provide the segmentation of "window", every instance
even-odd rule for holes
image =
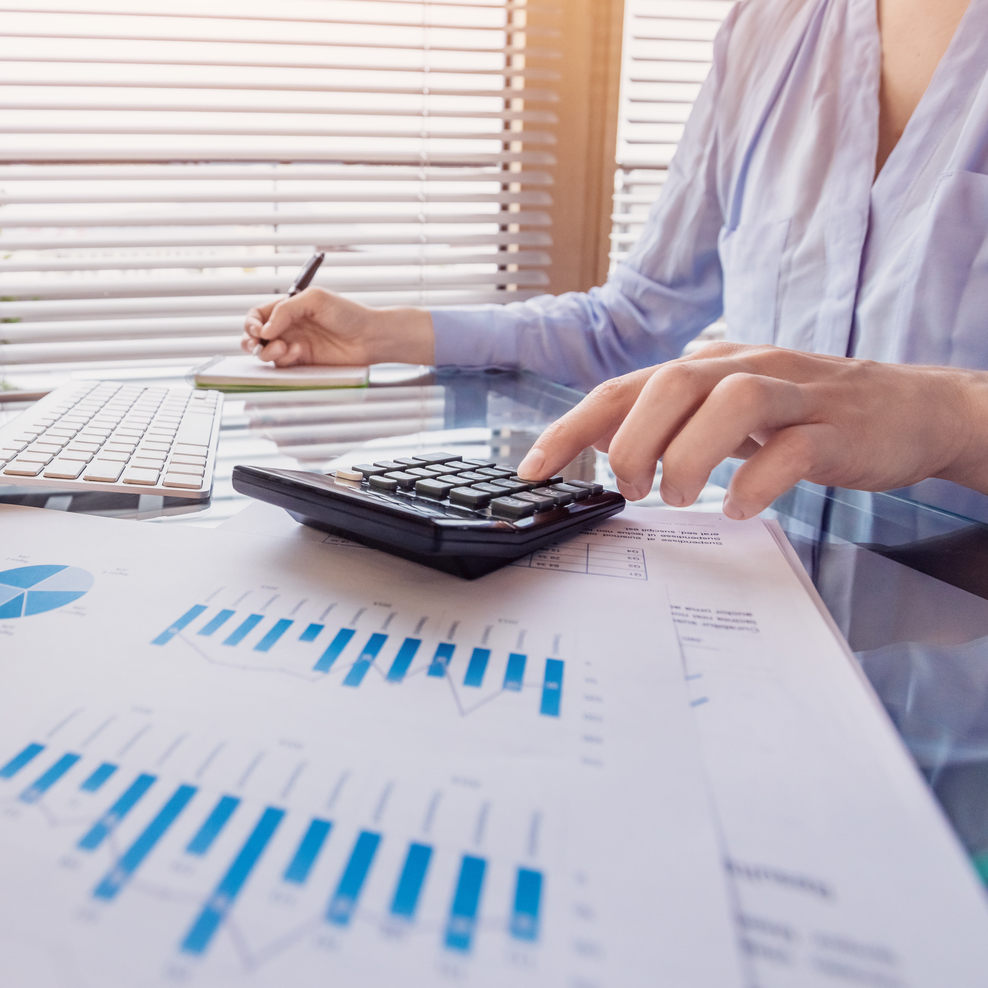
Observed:
[[[276,5],[258,0],[48,0],[0,1],[0,377],[7,388],[46,389],[71,376],[172,376],[213,354],[236,352],[245,309],[283,293],[313,249],[325,250],[328,258],[315,282],[374,305],[465,303],[525,299],[549,289],[561,19],[558,5],[513,0],[282,0]]]

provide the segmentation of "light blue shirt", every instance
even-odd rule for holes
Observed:
[[[585,391],[607,378],[678,356],[686,342],[723,314],[729,339],[880,360],[988,368],[988,0],[972,0],[959,29],[899,142],[875,180],[881,52],[875,0],[744,0],[728,16],[716,40],[712,69],[693,110],[661,194],[635,247],[602,288],[507,305],[433,309],[438,366],[524,368]]]

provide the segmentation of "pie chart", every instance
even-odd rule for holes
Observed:
[[[94,578],[90,573],[80,568],[62,565],[34,565],[0,571],[0,620],[35,615],[64,606],[80,598],[93,586]]]

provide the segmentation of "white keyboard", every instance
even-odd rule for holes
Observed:
[[[56,389],[0,430],[0,485],[17,485],[75,491],[146,493],[201,500],[210,497],[223,400],[219,392],[101,382],[79,382]]]

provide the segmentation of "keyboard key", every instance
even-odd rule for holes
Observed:
[[[388,472],[385,476],[389,479],[396,481],[400,489],[409,489],[413,488],[418,480],[422,479],[412,474],[402,471]]]
[[[103,447],[104,452],[123,453],[129,456],[137,448],[137,444],[133,443],[116,441],[111,441],[106,443]]]
[[[174,447],[174,452],[201,455],[204,451],[203,447],[181,443],[176,443]],[[166,451],[169,447],[169,444],[165,444],[147,442],[144,445],[151,447],[155,447],[162,446]]]
[[[483,459],[466,459],[462,461],[469,467],[480,469],[493,467],[497,466],[495,462]]]
[[[421,479],[431,479],[444,475],[445,471],[431,467],[411,467],[406,472]]]
[[[381,468],[388,472],[395,471],[402,471],[403,465],[393,461],[375,461],[373,466]]]
[[[185,444],[208,447],[212,429],[213,415],[200,415],[187,412],[183,419],[176,436],[178,442]]]
[[[29,461],[25,461],[20,458],[18,458],[9,463],[3,471],[5,475],[25,477],[34,477],[41,473],[45,466],[44,463]]]
[[[370,476],[368,483],[371,488],[375,490],[391,493],[398,491],[398,482],[380,474]]]
[[[404,469],[411,467],[418,467],[422,465],[422,462],[412,457],[398,457],[394,462],[400,465]]]
[[[525,517],[535,512],[535,505],[512,497],[499,497],[493,499],[490,503],[492,515],[514,519]]]
[[[97,454],[98,458],[115,462],[126,463],[131,457],[130,451],[121,451],[104,448]]]
[[[32,453],[38,453],[47,454],[53,456],[58,454],[62,449],[64,444],[56,442],[38,442],[32,444],[27,448],[27,452]]]
[[[2,448],[5,450],[11,450],[18,452],[27,447],[29,443],[25,441],[16,441],[12,439],[5,439],[2,444]]]
[[[38,463],[43,465],[49,463],[53,458],[54,454],[33,450],[29,448],[19,455],[18,461],[25,463]]]
[[[565,481],[568,485],[576,487],[581,487],[587,490],[591,496],[603,493],[604,489],[602,485],[592,482],[577,480]]]
[[[166,442],[146,441],[140,445],[142,449],[155,450],[167,453],[170,448],[170,444]],[[181,450],[191,452],[203,452],[197,447],[189,447],[188,450]],[[176,452],[180,451],[176,446]]]
[[[518,500],[521,500],[534,505],[537,512],[548,510],[555,507],[555,501],[553,497],[542,496],[531,491],[524,491],[513,496]]]
[[[74,428],[70,428],[59,425],[50,429],[45,433],[45,437],[56,437],[63,438],[67,440],[73,439],[79,430]]]
[[[205,465],[207,458],[205,455],[197,456],[185,454],[175,454],[172,458],[171,462],[175,464],[193,464],[201,466]]]
[[[171,488],[194,489],[199,489],[202,485],[201,480],[192,476],[172,473],[167,473],[163,481],[162,486]]]
[[[484,492],[468,487],[457,487],[450,491],[449,496],[449,500],[453,504],[475,509],[485,507],[492,499],[493,495],[489,493]]]
[[[105,459],[95,459],[86,469],[83,475],[84,480],[93,482],[116,483],[124,467],[124,463]]]
[[[123,483],[128,484],[150,486],[154,486],[157,482],[159,474],[158,470],[149,469],[131,466],[124,473],[123,478]]]
[[[60,457],[54,460],[44,471],[44,477],[52,479],[76,480],[86,467],[86,463],[82,461],[68,459]]]
[[[198,465],[176,464],[173,462],[168,465],[168,472],[171,474],[177,474],[193,476],[201,478],[204,476],[204,468]]]
[[[493,497],[505,496],[503,490],[488,483],[478,483],[470,485],[473,490],[488,494],[489,494]]]
[[[436,479],[421,479],[415,485],[415,493],[419,495],[440,500],[445,499],[449,493],[457,484],[450,482],[443,482]]]
[[[164,459],[161,460],[136,456],[129,461],[129,466],[153,470],[159,474],[164,465]]]
[[[458,474],[459,480],[464,483],[480,483],[487,482],[490,478],[474,471],[469,471]]]
[[[506,479],[512,475],[512,471],[495,467],[477,469],[478,473],[486,477],[494,479]]]

